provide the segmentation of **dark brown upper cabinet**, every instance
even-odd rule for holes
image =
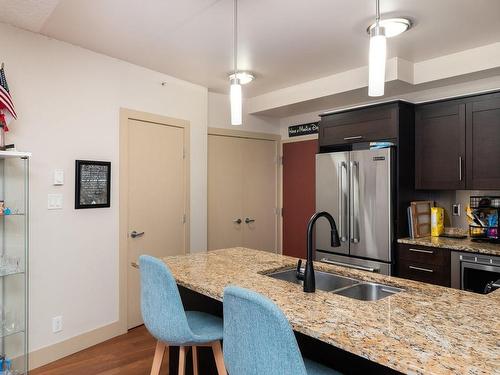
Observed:
[[[415,181],[416,189],[448,189],[452,190],[465,189],[466,183],[465,168],[466,144],[465,140],[466,126],[465,103],[448,102],[418,106],[416,111],[415,124]]]
[[[332,114],[323,116],[320,123],[320,129],[319,142],[320,146],[326,146],[364,142],[376,141],[396,138],[398,134],[398,106],[396,102],[391,104],[365,108]]]
[[[415,131],[415,189],[434,190],[457,190],[462,189],[475,190],[500,189],[500,92],[426,104],[416,106]]]
[[[467,143],[467,188],[476,190],[483,189],[500,189],[500,98],[494,98],[494,99],[478,101],[467,103],[466,137]]]

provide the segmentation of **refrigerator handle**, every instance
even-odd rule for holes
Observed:
[[[347,176],[347,165],[345,161],[341,161],[338,166],[339,168],[339,226],[340,240],[343,242],[347,241],[347,236],[346,231],[347,225],[346,216],[347,206],[346,201],[347,195],[344,189],[344,169]]]
[[[359,207],[359,164],[355,161],[350,161],[350,179],[351,199],[350,222],[350,227],[351,235],[350,233],[351,242],[355,243],[359,243],[359,225],[358,221],[359,219],[358,215]]]

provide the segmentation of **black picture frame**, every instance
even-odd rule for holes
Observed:
[[[75,209],[104,208],[110,207],[111,187],[111,162],[103,161],[80,160],[76,160],[75,165]]]

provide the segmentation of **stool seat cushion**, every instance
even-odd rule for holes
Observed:
[[[223,336],[223,320],[216,316],[201,312],[195,311],[186,311],[186,315],[189,326],[193,334],[193,340],[192,344],[202,344],[214,341],[222,340]]]
[[[304,362],[306,369],[307,375],[340,375],[342,374],[332,369],[326,367],[318,363],[305,358],[304,357]]]

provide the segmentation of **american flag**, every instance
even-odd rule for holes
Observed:
[[[5,131],[8,131],[8,125],[12,119],[17,119],[17,116],[9,89],[5,74],[3,63],[0,70],[0,126],[3,126]]]

